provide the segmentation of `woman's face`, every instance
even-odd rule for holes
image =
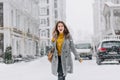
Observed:
[[[63,33],[64,29],[64,25],[61,23],[59,23],[57,27],[57,28],[59,32],[59,33]]]

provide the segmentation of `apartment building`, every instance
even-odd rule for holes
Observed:
[[[65,21],[66,19],[66,0],[38,0],[40,1],[39,4],[39,8],[40,14],[39,16],[40,20],[39,33],[40,37],[40,41],[41,53],[46,54],[46,50],[49,45],[50,47],[51,36],[52,38],[52,32],[56,22],[60,20]]]
[[[120,29],[118,23],[120,18],[117,16],[116,15],[116,14],[119,15],[120,1],[120,0],[94,0],[93,9],[94,7],[94,42],[97,43],[100,39],[101,38],[105,36],[106,35],[116,35],[116,32],[119,33],[118,29],[119,31]]]
[[[0,45],[0,55],[4,54],[5,51],[7,47],[11,46],[12,48],[12,55],[14,56],[18,56],[20,55],[24,57],[28,56],[32,56],[39,55],[39,31],[38,33],[39,25],[39,8],[38,3],[39,5],[39,0],[0,0]]]

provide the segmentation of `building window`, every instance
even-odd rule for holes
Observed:
[[[54,8],[57,8],[57,2],[54,2]]]
[[[46,32],[44,32],[44,37],[46,37]]]
[[[40,15],[47,15],[47,9],[45,7],[41,7],[43,8],[40,8]]]
[[[17,39],[16,43],[17,55],[20,54],[20,50],[18,49],[20,49],[19,45],[19,41]]]
[[[0,27],[3,27],[3,3],[0,3]]]
[[[47,36],[49,39],[50,35],[50,31],[51,30],[47,29]]]
[[[43,20],[42,18],[40,24],[44,24],[45,22],[44,18]]]
[[[45,3],[49,3],[49,1],[47,0],[40,0],[40,3],[45,4]]]
[[[48,17],[47,19],[47,26],[51,25],[50,24],[50,21]]]
[[[55,18],[58,18],[58,13],[56,9],[55,12]]]
[[[3,53],[4,47],[3,48],[4,44],[4,39],[3,41],[4,37],[3,33],[0,33],[0,53]]]
[[[44,32],[45,31],[41,31],[41,36],[43,36]]]
[[[46,23],[46,19],[41,19],[40,22],[41,25],[46,25],[47,21]]]
[[[49,15],[49,8],[47,8],[47,15]]]
[[[11,10],[11,26],[14,26],[14,21],[13,10]]]
[[[117,0],[117,4],[119,4],[119,0]]]
[[[47,0],[47,5],[49,2],[49,0]]]
[[[41,37],[46,37],[46,31],[44,30],[42,31],[41,32]]]
[[[16,24],[17,22],[17,27],[20,27],[20,15],[17,15],[17,19]]]
[[[45,48],[46,44],[46,42],[44,41],[42,41],[42,48]]]
[[[15,26],[17,26],[17,21],[18,23],[17,19],[18,21],[17,16],[18,13],[16,8],[15,18],[16,16],[15,23],[16,23]]]

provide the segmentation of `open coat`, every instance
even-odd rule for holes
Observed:
[[[76,59],[80,60],[80,56],[78,55],[74,46],[73,39],[70,37],[69,39],[65,39],[62,46],[62,53],[61,58],[63,73],[65,77],[67,74],[68,73],[72,73],[73,71],[73,63],[71,55],[71,51],[72,51],[76,58]],[[51,65],[52,69],[52,73],[57,76],[58,72],[57,74],[58,64],[58,54],[56,46],[56,41],[54,42],[52,42],[52,46],[55,50],[54,51],[52,60]]]

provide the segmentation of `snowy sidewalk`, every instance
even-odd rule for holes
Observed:
[[[57,77],[53,76],[51,73],[51,66],[49,62],[48,63],[47,58],[46,56],[41,58],[40,58],[36,60],[29,62],[23,62],[12,64],[7,64],[9,65],[1,63],[0,66],[0,79],[3,80],[57,80]],[[66,78],[66,80],[120,80],[119,73],[120,75],[120,65],[104,65],[98,66],[95,62],[95,60],[83,60],[82,64],[77,61],[73,60],[74,62],[74,73],[72,74],[68,74]]]

